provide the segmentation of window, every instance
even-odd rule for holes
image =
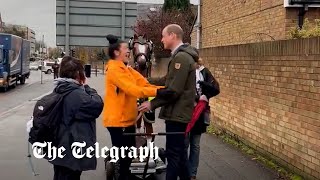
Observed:
[[[47,61],[46,66],[51,66],[55,63],[49,62],[48,62]]]

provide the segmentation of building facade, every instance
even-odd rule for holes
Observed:
[[[148,14],[152,11],[154,11],[162,7],[164,5],[160,4],[156,4],[144,3],[138,3],[137,8],[137,17],[140,19],[148,19]]]
[[[260,154],[265,155],[284,167],[300,175],[305,179],[320,180],[320,161],[319,140],[320,114],[318,106],[320,100],[320,84],[314,84],[319,81],[320,66],[319,61],[320,57],[319,38],[292,40],[289,32],[294,28],[299,27],[299,12],[303,9],[295,7],[286,7],[287,0],[222,0],[218,1],[206,0],[201,0],[200,23],[200,54],[209,69],[218,81],[222,90],[218,97],[212,98],[210,102],[213,127],[223,132],[227,132],[254,149]],[[320,7],[309,7],[303,16],[311,22],[316,19],[320,19]],[[197,45],[196,27],[194,27],[192,37],[192,45]]]
[[[27,38],[31,43],[30,48],[31,54],[34,54],[36,50],[36,36],[35,31],[27,27],[26,30]]]
[[[11,24],[7,24],[6,27],[9,28],[13,28],[13,27],[17,28],[18,31],[23,31],[25,34],[25,39],[29,40],[31,44],[30,47],[31,49],[30,50],[31,54],[34,54],[36,50],[36,35],[35,31],[26,26],[16,25]]]
[[[267,41],[288,39],[290,30],[293,28],[298,27],[298,18],[299,8],[295,7],[285,7],[284,3],[289,0],[263,0],[259,1],[255,0],[222,0],[218,1],[206,0],[201,0],[201,9],[200,13],[201,23],[201,36],[200,43],[202,48],[222,46]],[[311,21],[320,17],[320,8],[313,7],[309,7],[304,17],[309,19]],[[197,39],[195,34],[196,30],[194,29],[192,36],[192,43],[195,44]]]
[[[4,23],[2,19],[1,12],[0,15],[0,32],[3,32],[4,28],[3,30],[4,26]]]

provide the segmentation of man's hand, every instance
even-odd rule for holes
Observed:
[[[138,108],[138,111],[142,112],[146,112],[151,110],[151,102],[147,101],[143,102]]]

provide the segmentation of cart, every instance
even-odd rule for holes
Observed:
[[[130,169],[131,174],[130,175],[132,178],[129,179],[164,179],[166,170],[166,163],[165,152],[164,148],[159,148],[159,158],[155,160],[151,159],[150,160],[150,156],[151,152],[149,152],[147,157],[144,162],[140,162],[140,161],[134,159],[131,164]],[[117,173],[118,167],[119,169],[119,164],[117,163],[110,162],[111,158],[107,153],[107,157],[105,160],[105,165],[106,179],[109,180],[117,180],[118,175]],[[160,132],[156,133],[124,133],[124,135],[142,137],[150,137],[151,135],[151,141],[148,142],[148,139],[144,144],[143,142],[143,146],[145,146],[151,142],[154,142],[156,136],[177,135],[182,135],[186,133],[184,132]]]

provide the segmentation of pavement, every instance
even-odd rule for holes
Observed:
[[[32,160],[34,167],[39,176],[33,176],[28,157],[27,159],[28,147],[26,127],[26,123],[31,117],[35,102],[42,96],[53,90],[53,75],[44,75],[42,84],[40,81],[40,72],[34,71],[25,85],[20,85],[6,93],[0,93],[0,180],[51,180],[53,176],[53,166],[43,159],[37,159],[33,157]],[[207,134],[203,134],[201,141],[201,149],[199,169],[197,178],[201,180],[268,180],[277,179],[277,173],[263,166],[249,157],[243,154],[237,149],[230,145],[225,143],[220,139],[213,135]],[[99,158],[97,170],[93,171],[83,172],[81,180],[101,180],[105,179],[103,158]],[[111,147],[111,142],[110,137],[106,129],[102,127],[102,121],[99,117],[97,120],[97,140],[101,146]],[[88,78],[88,83],[91,87],[95,88],[102,97],[104,96],[104,77],[100,73],[97,77],[93,73],[91,78]],[[165,129],[163,120],[157,118],[154,128],[154,132],[164,132]],[[165,137],[158,136],[155,141],[156,146],[161,147],[165,147]]]

